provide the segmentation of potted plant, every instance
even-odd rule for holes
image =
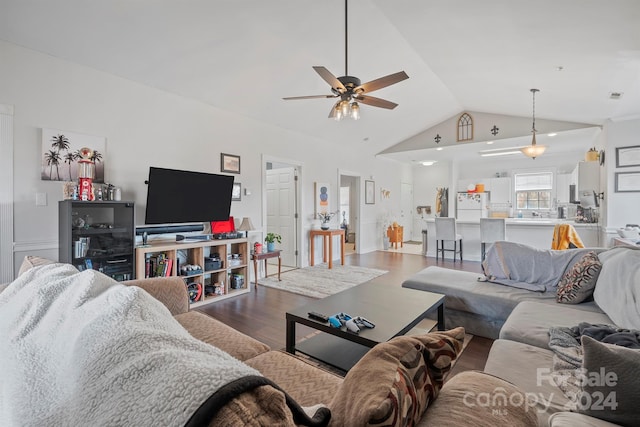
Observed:
[[[599,156],[599,154],[596,148],[597,147],[593,147],[589,149],[585,155],[585,160],[588,161],[597,161]]]
[[[265,241],[267,244],[267,251],[271,252],[271,251],[275,250],[275,242],[281,243],[281,235],[274,233],[270,232],[266,234]]]
[[[324,230],[328,230],[330,227],[330,222],[334,215],[335,215],[339,212],[337,211],[335,212],[319,212],[317,215],[320,220],[321,220],[321,229]]]

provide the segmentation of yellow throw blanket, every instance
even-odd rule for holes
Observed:
[[[570,224],[559,224],[555,225],[553,235],[551,249],[556,250],[563,250],[573,248],[583,248],[585,247],[575,228]]]

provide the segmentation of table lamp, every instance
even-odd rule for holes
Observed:
[[[240,225],[237,230],[240,231],[245,231],[245,237],[248,237],[248,231],[251,231],[255,229],[249,217],[243,217],[243,218]]]

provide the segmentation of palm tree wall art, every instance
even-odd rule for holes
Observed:
[[[81,157],[79,153],[81,148],[86,147],[93,149],[93,154],[91,158],[95,163],[95,176],[92,182],[99,183],[104,183],[104,157],[106,142],[106,138],[53,129],[46,129],[42,128],[42,162],[41,179],[51,181],[77,181],[78,177],[78,171],[77,162]]]

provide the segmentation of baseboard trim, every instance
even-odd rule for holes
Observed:
[[[57,240],[43,240],[41,241],[30,241],[14,242],[13,252],[24,252],[45,250],[58,249],[59,245]]]

